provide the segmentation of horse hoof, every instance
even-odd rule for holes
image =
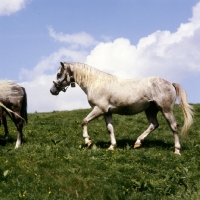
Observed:
[[[114,150],[115,146],[116,148],[116,143],[114,146],[112,143],[108,149],[109,150]]]
[[[134,149],[135,149],[141,146],[141,143],[135,143],[134,145]]]
[[[114,147],[109,147],[108,150],[112,150],[110,151],[114,150]]]
[[[21,146],[21,142],[18,142],[17,140],[15,147],[15,149],[19,148]]]
[[[91,140],[85,145],[87,145],[87,149],[88,148],[91,146],[92,142]]]
[[[181,155],[179,150],[175,150],[174,154],[179,155]]]

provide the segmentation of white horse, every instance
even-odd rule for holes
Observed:
[[[135,143],[134,148],[140,147],[143,140],[154,130],[159,126],[157,119],[157,114],[160,110],[168,123],[174,135],[175,147],[175,153],[180,155],[180,148],[181,148],[178,135],[177,124],[173,112],[173,108],[177,97],[178,97],[184,114],[184,124],[182,130],[182,135],[186,134],[193,121],[193,107],[187,103],[187,96],[185,92],[179,84],[169,82],[159,77],[151,77],[140,79],[122,79],[98,70],[82,63],[62,63],[57,72],[56,80],[54,81],[50,91],[53,95],[58,95],[60,91],[66,91],[66,88],[70,85],[75,88],[75,83],[77,83],[85,93],[87,96],[89,103],[93,109],[84,119],[82,123],[83,137],[87,146],[91,146],[91,141],[88,134],[87,126],[90,121],[102,115],[104,116],[107,128],[110,135],[111,144],[109,148],[112,151],[116,145],[116,141],[112,121],[112,114],[129,115],[133,115],[145,111],[145,113],[149,122],[149,127],[137,139]]]

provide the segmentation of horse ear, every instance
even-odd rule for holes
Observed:
[[[63,68],[64,68],[64,64],[65,63],[61,62],[60,63],[62,67]]]

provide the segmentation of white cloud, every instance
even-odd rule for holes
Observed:
[[[11,14],[16,12],[24,8],[27,1],[28,0],[1,0],[0,3],[0,15],[7,15],[7,16],[11,15]]]
[[[136,51],[136,47],[130,44],[130,40],[122,38],[119,38],[112,42],[101,43],[95,47],[87,57],[87,58],[86,62],[90,65],[104,71],[123,77],[129,77],[129,72],[126,70],[130,70],[132,68],[133,73],[137,73],[137,72],[134,68],[134,58]]]
[[[28,99],[28,112],[33,112],[37,111],[40,112],[44,112],[56,110],[70,110],[82,108],[89,108],[89,104],[88,104],[86,95],[85,95],[78,85],[76,88],[69,88],[66,93],[60,93],[59,96],[53,96],[50,92],[50,88],[53,84],[52,82],[55,78],[56,72],[60,64],[60,61],[65,61],[69,62],[74,61],[85,62],[86,57],[88,53],[85,49],[80,50],[76,50],[69,48],[62,47],[58,50],[47,57],[42,58],[41,60],[32,70],[22,69],[20,73],[20,79],[24,82],[18,84],[26,88]]]
[[[130,44],[129,39],[119,38],[111,42],[101,43],[95,47],[87,57],[87,63],[90,65],[119,76],[129,78],[152,76],[154,75],[163,77],[172,81],[179,81],[190,75],[200,72],[200,15],[200,2],[193,9],[193,16],[188,23],[182,24],[180,26],[174,34],[169,31],[157,31],[146,37],[140,39],[140,40],[136,46]]]
[[[20,73],[20,77],[21,81],[23,77],[23,80],[25,76],[26,80],[33,80],[39,76],[42,76],[43,74],[47,74],[51,72],[55,73],[59,66],[60,61],[65,61],[69,62],[74,60],[78,60],[81,62],[85,62],[85,58],[87,54],[87,52],[83,50],[82,51],[78,51],[72,50],[66,48],[62,48],[57,51],[51,54],[50,56],[43,58],[42,59],[33,69],[33,70],[22,69]]]
[[[62,33],[57,33],[52,29],[54,28],[50,27],[48,28],[50,36],[54,38],[55,40],[59,40],[58,41],[67,43],[80,46],[87,47],[92,46],[98,44],[98,42],[90,35],[84,32],[77,33],[73,34],[64,34],[61,32]]]
[[[48,57],[42,59],[31,72],[24,69],[22,73],[29,77],[29,82],[22,83],[25,87],[28,94],[29,108],[29,112],[39,111],[40,112],[56,110],[69,110],[89,107],[85,94],[78,87],[74,88],[69,88],[66,93],[62,93],[57,96],[51,95],[49,91],[55,76],[46,75],[51,73],[55,74],[60,61],[86,62],[90,65],[99,69],[119,76],[132,78],[150,76],[154,75],[159,76],[171,81],[178,82],[190,76],[200,75],[200,6],[199,2],[193,9],[193,16],[189,19],[188,23],[181,24],[177,31],[173,33],[169,31],[157,31],[144,38],[141,38],[136,46],[131,44],[129,40],[125,38],[120,38],[116,39],[112,42],[101,42],[89,53],[85,50],[63,48],[53,53]],[[72,43],[80,44],[83,47],[88,42],[86,37],[86,42],[77,40],[72,40]],[[61,41],[68,37],[63,34],[55,34],[54,36]],[[73,38],[73,34],[69,37]]]

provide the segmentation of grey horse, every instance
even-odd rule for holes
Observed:
[[[176,83],[171,83],[159,77],[151,77],[140,79],[122,79],[94,68],[82,63],[71,63],[61,62],[61,65],[58,70],[57,74],[50,91],[54,95],[58,95],[60,91],[66,91],[67,87],[71,86],[74,87],[76,82],[87,96],[89,103],[93,109],[83,120],[82,125],[84,141],[86,145],[90,146],[91,142],[87,130],[87,126],[90,121],[102,115],[104,116],[107,128],[110,135],[111,144],[109,148],[111,151],[116,146],[116,142],[112,120],[112,114],[129,115],[133,115],[144,111],[149,122],[149,127],[137,139],[135,143],[134,148],[140,147],[142,142],[149,133],[158,128],[159,124],[157,118],[157,113],[160,111],[163,115],[168,123],[174,135],[175,147],[175,153],[179,155],[181,146],[179,141],[177,125],[173,112],[173,108],[176,100],[178,97],[182,108],[184,117],[184,124],[182,130],[182,135],[186,134],[193,121],[193,107],[187,103],[187,94],[180,85]]]
[[[22,134],[23,125],[28,122],[26,121],[28,120],[27,115],[27,97],[26,93],[25,88],[22,87],[16,84],[11,81],[0,81],[0,102],[9,109],[5,109],[4,107],[1,107],[0,116],[0,123],[4,125],[5,136],[8,137],[9,135],[6,117],[8,115],[14,123],[17,129],[18,133],[17,139],[16,143],[15,148],[17,148],[21,145],[23,133]]]

